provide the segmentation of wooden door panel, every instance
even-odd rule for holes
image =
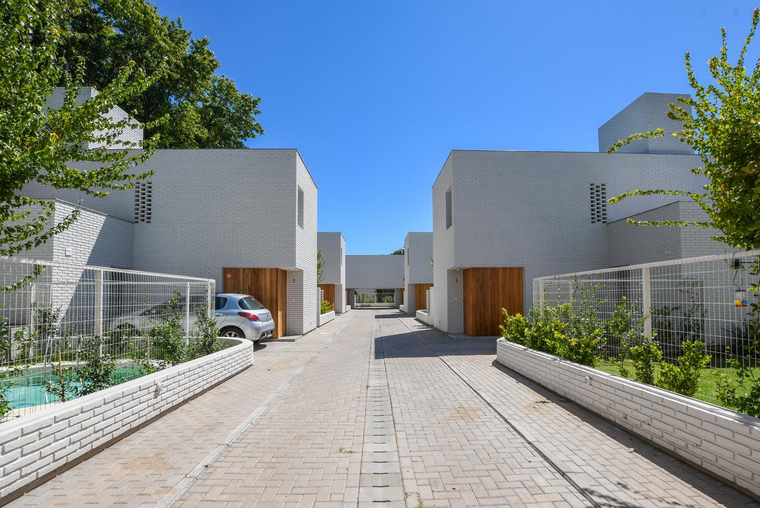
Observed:
[[[328,301],[332,304],[334,310],[335,306],[335,285],[331,284],[319,284],[318,287],[324,291],[324,299]]]
[[[416,310],[423,310],[428,309],[427,298],[427,290],[434,286],[431,284],[415,284],[415,300]]]
[[[272,314],[275,324],[274,337],[278,338],[287,334],[287,272],[281,269],[273,268],[224,268],[224,292],[250,294],[263,304]]]
[[[505,308],[511,314],[524,313],[524,301],[523,284],[524,269],[520,267],[500,267],[496,268],[474,268],[463,270],[463,290],[464,330],[465,334],[473,336],[485,336],[500,335],[499,325],[502,324],[502,309]]]

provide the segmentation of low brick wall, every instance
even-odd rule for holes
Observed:
[[[45,409],[12,422],[0,424],[0,506],[29,489],[43,482],[88,454],[112,443],[145,423],[253,364],[253,342],[245,340],[224,339],[235,344],[219,352],[136,379],[80,398]]]
[[[700,467],[720,478],[760,497],[760,420],[684,396],[587,367],[499,339],[497,343],[497,361],[506,367],[565,397]]]
[[[335,319],[335,311],[331,311],[331,312],[324,314],[319,315],[318,317],[318,321],[317,325],[318,327],[323,325]]]
[[[433,318],[427,310],[417,310],[415,314],[416,319],[430,326],[434,326],[433,322]]]

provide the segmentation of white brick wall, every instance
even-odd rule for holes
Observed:
[[[346,279],[347,287],[351,289],[400,289],[404,287],[403,279],[404,275],[404,256],[396,255],[348,255],[346,259]]]
[[[296,150],[235,150],[209,149],[205,150],[158,150],[146,163],[133,170],[134,174],[152,169],[152,222],[133,224],[132,267],[141,270],[214,278],[219,291],[223,290],[222,271],[223,267],[278,268],[288,271],[288,334],[303,334],[316,327],[316,301],[317,187]],[[53,197],[71,202],[82,200],[82,205],[131,222],[134,216],[134,190],[115,192],[100,200],[71,190],[55,190],[32,184],[24,189],[25,194],[36,197]],[[297,226],[297,191],[299,185],[305,193],[304,228]],[[86,170],[94,165],[80,164]]]
[[[497,344],[497,361],[506,367],[569,399],[626,429],[691,462],[717,476],[758,496],[760,490],[760,420],[663,390],[567,361],[498,339]]]
[[[526,308],[532,300],[532,279],[539,276],[608,267],[607,224],[591,223],[590,184],[606,184],[608,197],[637,188],[674,188],[699,191],[705,180],[689,170],[699,164],[698,157],[690,155],[630,154],[478,151],[452,151],[433,187],[435,273],[435,326],[451,333],[462,333],[462,270],[472,267],[524,267]],[[674,198],[665,195],[629,199],[607,207],[610,222],[673,202]],[[445,230],[445,193],[449,187],[453,190],[453,226]]]
[[[658,153],[681,154],[694,154],[691,148],[674,137],[672,133],[681,129],[681,124],[672,120],[667,117],[668,103],[674,103],[690,111],[691,108],[678,104],[677,99],[688,95],[679,94],[644,93],[598,129],[599,147],[599,152],[605,152],[616,142],[627,137],[632,134],[645,132],[661,128],[665,129],[665,137],[638,141],[618,149],[622,153]]]
[[[416,284],[433,284],[433,266],[431,266],[431,258],[433,254],[433,236],[432,232],[411,232],[406,236],[404,244],[405,254],[404,278],[405,290],[405,312],[414,315],[417,308],[415,288]]]
[[[335,310],[339,313],[344,312],[346,303],[345,298],[346,265],[345,258],[345,240],[343,236],[340,232],[318,232],[318,248],[322,251],[325,261],[322,284],[330,284],[335,285]]]
[[[715,241],[710,238],[716,234],[715,230],[690,227],[656,227],[634,226],[627,223],[626,219],[620,219],[607,226],[608,266],[612,267],[726,253],[731,251],[727,245]],[[679,201],[632,216],[634,220],[709,221],[707,216],[695,202]]]
[[[243,340],[236,345],[214,354],[143,377],[42,411],[14,422],[9,422],[0,426],[0,504],[4,504],[14,497],[44,481],[84,455],[109,444],[154,418],[246,368],[254,362],[252,342]]]

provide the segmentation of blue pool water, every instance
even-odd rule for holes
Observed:
[[[45,386],[48,380],[55,384],[59,382],[59,378],[55,374],[22,375],[5,379],[6,385],[10,385],[6,391],[5,396],[12,409],[18,409],[59,402],[59,398],[45,390]],[[139,377],[142,373],[133,365],[117,367],[114,377],[117,384]],[[67,400],[75,399],[75,393],[67,391]],[[72,388],[81,386],[78,382],[73,382]]]

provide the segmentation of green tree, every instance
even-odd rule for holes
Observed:
[[[401,249],[397,249],[390,253],[390,255],[404,255],[405,253],[405,249],[403,248],[399,248]]]
[[[321,283],[323,280],[324,273],[325,259],[321,249],[318,249],[317,254],[317,284]]]
[[[209,47],[210,41],[206,38],[193,38],[192,33],[183,26],[181,19],[172,20],[159,14],[149,0],[74,0],[76,8],[71,10],[69,20],[71,31],[62,48],[62,54],[69,60],[73,57],[84,58],[84,82],[99,88],[105,88],[117,79],[121,69],[130,61],[138,62],[144,72],[152,74],[166,67],[166,71],[142,93],[126,98],[118,104],[141,122],[169,114],[173,121],[146,128],[147,135],[160,134],[159,148],[242,148],[246,139],[260,136],[265,132],[256,119],[260,99],[241,92],[230,78],[214,74],[221,65]]]
[[[109,150],[102,146],[111,144],[134,121],[110,119],[106,114],[117,104],[127,101],[145,91],[152,82],[146,73],[136,69],[133,62],[125,61],[109,85],[102,87],[100,94],[81,105],[76,103],[83,76],[75,62],[63,58],[60,54],[61,45],[68,31],[65,17],[71,2],[67,0],[7,0],[0,3],[0,125],[0,255],[11,256],[40,245],[56,234],[68,228],[78,215],[76,210],[55,226],[49,222],[55,207],[53,202],[24,196],[22,190],[30,182],[37,182],[55,189],[75,189],[95,197],[102,197],[112,191],[131,187],[136,179],[144,178],[148,174],[132,175],[127,173],[127,169],[145,161],[153,152],[154,140],[144,142],[140,151]],[[60,110],[46,110],[46,101],[59,83],[66,86],[65,102]],[[78,162],[95,163],[99,169],[85,170],[77,168]],[[161,122],[147,122],[146,127],[153,128]],[[124,143],[124,147],[141,148],[137,145]]]
[[[708,86],[699,82],[693,70],[690,53],[685,56],[687,77],[693,92],[692,96],[678,99],[678,104],[670,104],[667,116],[671,119],[682,123],[682,128],[672,134],[681,141],[692,147],[701,160],[702,166],[691,171],[708,179],[703,192],[692,192],[675,189],[640,189],[629,191],[610,199],[611,204],[632,196],[651,195],[670,195],[689,198],[697,203],[707,214],[709,221],[638,221],[627,219],[633,225],[713,227],[720,231],[721,236],[715,238],[737,249],[760,249],[760,144],[760,130],[757,125],[760,114],[760,59],[749,73],[745,65],[746,54],[757,28],[760,10],[755,9],[752,20],[752,27],[740,51],[735,65],[730,62],[725,29],[721,29],[722,43],[720,55],[710,59],[708,65],[712,81]],[[663,137],[666,132],[661,128],[651,131],[634,134],[612,146],[607,152],[611,152],[636,140]]]

